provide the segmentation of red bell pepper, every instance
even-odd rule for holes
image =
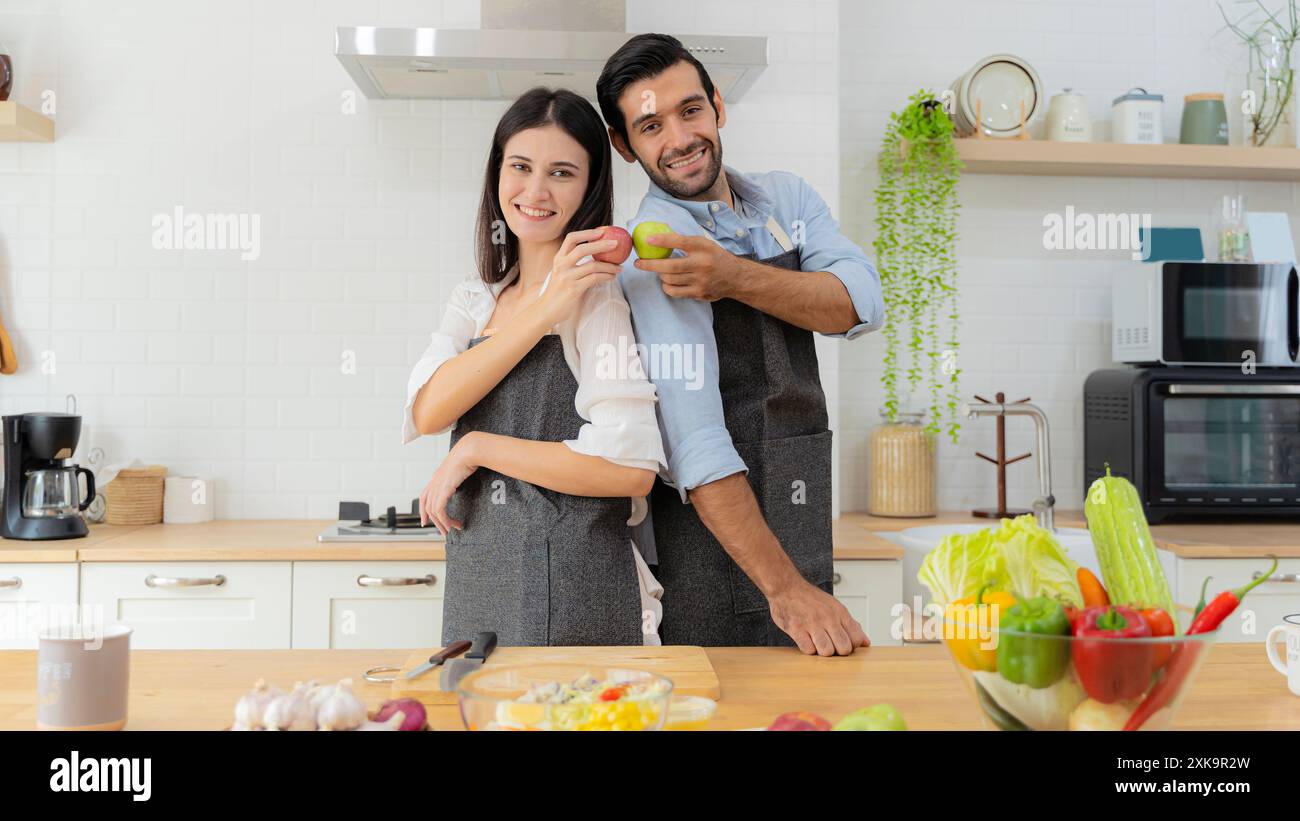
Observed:
[[[1169,637],[1175,635],[1175,626],[1171,615],[1161,608],[1150,608],[1139,611],[1141,616],[1151,628],[1151,636],[1156,637]],[[1153,672],[1164,666],[1173,652],[1173,643],[1154,643],[1153,648]]]
[[[1137,610],[1121,606],[1088,607],[1078,613],[1073,632],[1072,650],[1075,669],[1080,682],[1090,698],[1105,704],[1140,697],[1147,689],[1153,667],[1154,647],[1150,642],[1135,641],[1131,643],[1122,640],[1146,638],[1152,635],[1151,627]]]

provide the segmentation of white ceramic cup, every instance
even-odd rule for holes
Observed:
[[[1300,614],[1283,616],[1283,623],[1274,627],[1270,630],[1266,639],[1266,650],[1269,660],[1274,667],[1287,678],[1289,689],[1294,694],[1300,697]],[[1285,639],[1286,651],[1286,660],[1282,661],[1277,652],[1277,642]]]

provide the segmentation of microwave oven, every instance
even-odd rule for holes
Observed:
[[[1115,275],[1112,291],[1112,357],[1115,362],[1139,365],[1174,365],[1253,368],[1297,367],[1300,363],[1300,280],[1293,264],[1218,263],[1169,261],[1156,264],[1124,265]]]
[[[1250,374],[1222,368],[1101,369],[1087,376],[1084,387],[1084,491],[1110,467],[1112,474],[1128,478],[1136,486],[1149,522],[1209,517],[1232,518],[1300,517],[1300,371],[1278,369]]]

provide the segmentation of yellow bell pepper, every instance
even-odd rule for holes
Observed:
[[[958,662],[967,669],[991,672],[997,671],[996,631],[1001,613],[1015,604],[1017,600],[1011,593],[1002,591],[985,593],[988,585],[984,585],[975,595],[963,598],[949,604],[945,609],[945,622],[943,632],[943,639]]]

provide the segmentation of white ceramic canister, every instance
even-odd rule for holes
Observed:
[[[1047,139],[1054,141],[1077,142],[1090,142],[1092,138],[1092,124],[1089,114],[1086,99],[1083,95],[1067,88],[1051,98],[1047,113]]]
[[[1112,142],[1135,144],[1161,144],[1163,140],[1162,120],[1163,96],[1158,94],[1152,94],[1141,88],[1133,88],[1113,101],[1112,116]]]

